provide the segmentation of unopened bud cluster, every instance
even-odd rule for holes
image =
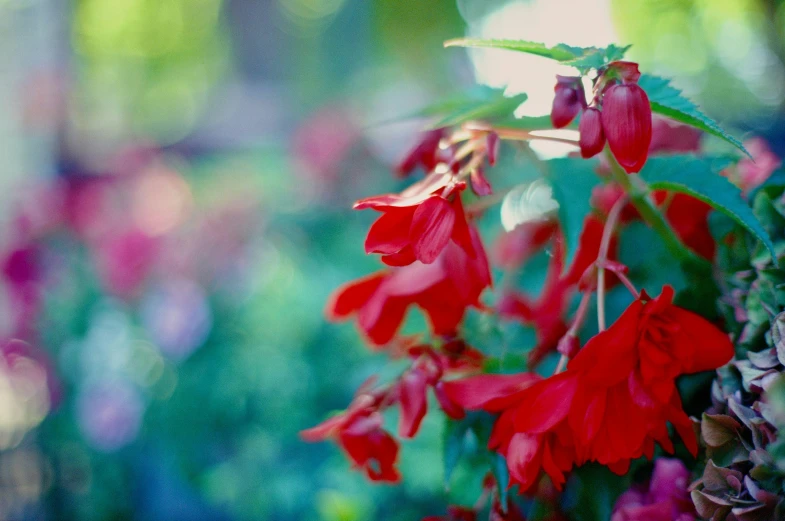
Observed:
[[[594,89],[595,94],[591,102],[587,104],[581,78],[557,76],[551,119],[555,128],[562,128],[569,125],[580,112],[579,143],[581,154],[584,158],[592,157],[601,152],[607,143],[613,155],[626,172],[633,173],[640,171],[646,161],[652,136],[652,112],[648,97],[638,83],[640,76],[637,63],[617,61],[607,64],[595,81]]]

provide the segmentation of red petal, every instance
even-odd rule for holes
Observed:
[[[432,263],[442,251],[451,237],[456,218],[454,210],[448,201],[440,196],[432,195],[421,204],[413,214],[409,236],[416,258],[426,264]]]
[[[401,412],[400,416],[399,431],[400,436],[404,438],[410,438],[415,435],[427,411],[427,402],[426,398],[427,382],[427,378],[421,371],[415,370],[410,370],[405,373],[400,380],[398,388],[399,392],[399,400]]]
[[[483,409],[490,412],[498,412],[515,404],[520,393],[542,379],[537,375],[530,372],[510,375],[498,374],[486,374],[443,383],[446,396],[453,402],[468,410]]]
[[[387,276],[388,272],[382,271],[345,284],[336,289],[329,298],[325,308],[325,314],[329,320],[337,320],[345,318],[365,305],[378,288],[381,283]]]
[[[734,347],[727,334],[703,318],[689,311],[673,306],[667,315],[681,326],[680,334],[676,335],[673,342],[675,354],[678,356],[688,352],[690,356],[683,361],[682,373],[691,373],[716,369],[727,363],[734,355]]]
[[[526,390],[521,397],[522,404],[518,409],[515,419],[515,430],[532,433],[543,433],[553,428],[567,416],[578,386],[578,380],[577,376],[568,371],[544,380]]]
[[[382,262],[387,265],[393,267],[400,267],[407,266],[417,261],[413,249],[410,244],[409,244],[398,252],[387,255],[383,255],[381,258]],[[407,243],[408,241],[408,235],[407,237]]]
[[[531,487],[536,484],[540,472],[542,456],[541,451],[541,440],[542,436],[529,434],[517,433],[511,439],[507,451],[507,463],[510,473],[511,478],[520,485],[521,491],[524,492]]]
[[[465,417],[466,413],[462,407],[451,400],[444,389],[445,383],[440,381],[434,387],[434,393],[440,406],[447,416],[453,419],[461,419]]]
[[[386,209],[384,213],[375,221],[369,230],[365,243],[365,249],[366,253],[370,253],[393,254],[398,252],[409,244],[409,229],[410,229],[414,212],[413,208],[396,208],[392,207]]]
[[[367,336],[372,343],[379,346],[386,344],[392,339],[404,320],[408,304],[405,300],[398,298],[393,298],[381,292],[375,295],[358,313],[358,326]]]

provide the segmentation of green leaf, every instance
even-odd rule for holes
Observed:
[[[547,178],[553,189],[553,196],[559,204],[558,214],[565,242],[565,269],[569,267],[576,253],[585,218],[592,210],[590,203],[592,190],[600,181],[595,172],[596,161],[586,160],[575,158],[560,158],[547,161],[548,169],[548,174]]]
[[[622,59],[630,46],[622,46],[610,45],[606,48],[586,47],[588,48],[568,46],[563,44],[550,47],[542,43],[521,40],[461,38],[446,41],[444,45],[448,47],[493,48],[521,52],[548,58],[578,68],[584,74],[590,69],[598,69],[610,62]]]
[[[454,470],[462,456],[466,435],[473,422],[473,418],[469,417],[462,420],[454,420],[447,418],[445,424],[443,439],[444,475],[445,486],[449,485],[450,479]]]
[[[777,258],[774,246],[768,234],[756,217],[747,202],[742,198],[741,191],[718,173],[719,165],[708,160],[689,156],[677,156],[650,158],[640,174],[652,190],[667,190],[690,195],[704,202],[733,219],[764,244],[775,260]]]
[[[625,46],[621,47],[611,44],[607,48],[589,49],[585,49],[584,55],[564,63],[577,68],[584,72],[590,69],[598,69],[610,62],[623,59],[626,52],[631,46]]]
[[[429,126],[433,128],[438,128],[457,125],[474,120],[491,121],[502,118],[510,118],[518,107],[527,100],[527,95],[523,93],[506,98],[501,90],[487,89],[486,93],[481,96],[463,98],[461,101],[454,100],[448,105],[451,109],[443,112],[444,116]]]
[[[576,47],[572,47],[562,44],[553,47],[549,47],[542,43],[520,40],[496,39],[460,38],[446,41],[443,46],[448,47],[492,48],[516,51],[540,56],[563,62],[573,60],[586,54],[591,49],[587,49]]]
[[[428,128],[436,128],[457,125],[472,120],[481,120],[491,122],[497,122],[501,120],[515,120],[514,112],[528,98],[525,93],[512,96],[505,96],[503,89],[496,89],[485,86],[475,86],[465,91],[459,92],[409,114],[380,122],[380,125],[416,118],[433,117],[437,118]]]
[[[672,86],[667,79],[649,75],[641,75],[638,83],[646,92],[649,98],[653,112],[668,117],[677,121],[697,128],[722,139],[736,147],[747,155],[751,157],[740,141],[727,133],[714,121],[703,114],[693,102],[683,96],[680,90]]]

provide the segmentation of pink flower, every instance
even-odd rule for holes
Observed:
[[[690,481],[690,473],[682,462],[676,459],[662,458],[656,460],[653,473],[650,481],[647,485],[634,487],[622,494],[618,499],[614,507],[611,521],[694,521],[696,514],[688,489]]]

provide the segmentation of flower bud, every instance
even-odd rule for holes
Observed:
[[[551,114],[551,119],[552,123],[555,128],[562,128],[568,125],[586,105],[583,87],[579,77],[571,77],[557,76],[557,83],[554,89],[555,93]]]
[[[634,83],[613,85],[605,93],[603,97],[602,124],[611,151],[621,166],[629,173],[638,172],[643,166],[647,158],[652,135],[652,113],[648,97],[642,88]]]
[[[590,158],[601,152],[604,147],[606,138],[604,133],[601,113],[597,108],[589,107],[583,112],[579,125],[579,142],[582,158]]]

